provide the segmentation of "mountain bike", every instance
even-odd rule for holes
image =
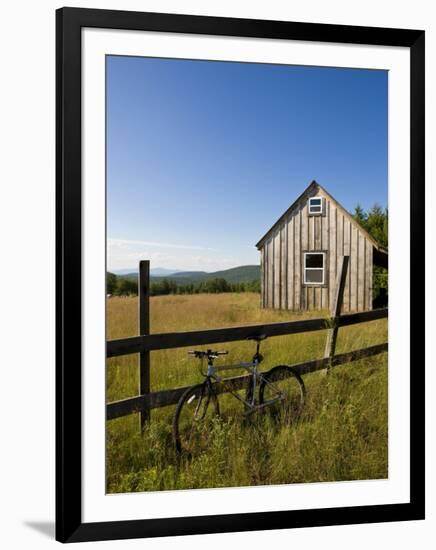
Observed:
[[[305,385],[298,372],[288,365],[279,365],[266,372],[259,372],[258,368],[264,357],[260,353],[260,344],[267,336],[258,335],[247,338],[256,342],[256,350],[251,361],[219,366],[214,365],[214,361],[221,356],[227,355],[229,351],[199,350],[187,352],[200,360],[200,372],[204,377],[204,381],[187,389],[178,401],[173,421],[173,437],[177,451],[192,454],[204,450],[209,444],[215,420],[220,414],[218,393],[227,392],[244,405],[243,415],[247,416],[259,411],[267,409],[282,422],[292,423],[297,421],[303,408],[305,397]],[[221,377],[219,373],[236,369],[248,371],[248,376],[241,378],[243,385],[242,396],[230,380]],[[207,371],[203,370],[203,360],[207,358]]]

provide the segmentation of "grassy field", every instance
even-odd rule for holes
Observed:
[[[171,435],[171,423],[175,407],[153,410],[150,426],[140,436],[137,414],[107,422],[107,492],[122,492],[201,488],[386,478],[388,474],[388,460],[387,353],[377,356],[335,368],[328,377],[323,371],[305,376],[307,399],[302,417],[296,426],[280,425],[267,414],[256,414],[247,419],[240,418],[241,406],[232,396],[219,396],[223,416],[214,423],[212,443],[206,452],[195,457],[178,459],[174,450]],[[303,314],[259,309],[259,294],[242,293],[238,294],[208,294],[155,297],[151,299],[151,332],[189,330],[301,319]],[[196,360],[186,354],[187,348],[151,352],[151,391],[198,383],[202,380]],[[260,370],[267,370],[276,364],[291,363],[322,357],[326,332],[318,332],[271,338],[262,343],[262,352],[265,358]],[[109,359],[107,370],[107,402],[137,395],[137,355]],[[137,335],[137,297],[108,299],[108,339]],[[340,329],[337,348],[339,353],[387,341],[386,319]],[[211,347],[230,350],[226,363],[250,359],[255,348],[252,342],[235,342]],[[303,317],[319,317],[324,312],[313,312]]]

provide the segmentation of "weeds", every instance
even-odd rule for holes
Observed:
[[[261,485],[386,478],[388,474],[387,353],[334,368],[327,377],[323,371],[304,376],[307,391],[305,407],[298,423],[290,426],[276,421],[265,411],[243,420],[239,403],[230,396],[219,396],[224,414],[214,422],[210,447],[203,453],[190,458],[177,456],[173,447],[171,425],[174,407],[152,410],[150,424],[141,436],[137,414],[107,422],[107,492],[152,491],[217,487]],[[207,328],[280,321],[301,318],[301,314],[260,309],[258,294],[232,294],[155,297],[151,299],[151,327],[153,332]],[[323,356],[326,332],[317,332],[267,339],[261,346],[265,358],[260,370],[267,370],[277,364],[289,364]],[[185,349],[151,352],[151,386],[153,391],[197,383],[202,380],[195,361],[187,356]],[[137,392],[137,357],[133,355],[109,360],[107,371],[107,401],[134,396]],[[108,301],[108,339],[137,335],[137,303],[135,298],[113,298]],[[387,340],[387,321],[382,320],[339,329],[337,353],[383,342]],[[216,347],[229,350],[229,363],[248,359],[254,351],[252,342],[235,342]],[[318,311],[306,316],[321,316]]]

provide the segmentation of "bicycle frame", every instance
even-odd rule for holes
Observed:
[[[244,414],[249,414],[284,399],[283,393],[275,387],[273,383],[267,380],[262,373],[258,372],[258,365],[260,364],[259,355],[259,350],[258,348],[251,362],[230,365],[214,366],[212,359],[208,361],[205,384],[208,384],[211,390],[214,391],[212,381],[219,383],[232,395],[237,399],[244,404],[247,410]],[[251,376],[251,401],[248,401],[239,395],[226,384],[226,379],[221,377],[217,374],[219,371],[230,370],[238,370],[247,370]],[[275,388],[278,397],[260,405],[256,404],[256,389],[259,381],[264,381],[264,383]]]
[[[263,409],[275,403],[286,401],[287,390],[277,386],[274,371],[289,370],[295,375],[300,386],[301,396],[304,400],[304,385],[299,377],[287,365],[278,365],[266,372],[259,372],[258,367],[263,358],[259,353],[260,341],[265,337],[259,337],[255,354],[250,362],[242,362],[235,364],[214,366],[214,361],[221,355],[227,355],[228,351],[196,350],[188,352],[201,360],[200,365],[200,372],[204,378],[203,382],[187,388],[179,400],[173,422],[173,434],[177,451],[181,452],[182,448],[189,449],[194,427],[193,422],[202,422],[206,417],[208,407],[212,400],[216,415],[220,415],[218,396],[222,391],[227,392],[243,404],[245,410],[240,414],[247,416],[258,410]],[[239,380],[248,382],[248,391],[244,386],[239,384],[231,385],[226,382],[238,380],[238,378],[222,378],[221,371],[241,370],[248,372],[249,376],[242,376]],[[180,416],[183,409],[191,420],[188,420],[188,428],[185,426],[180,429]],[[272,393],[265,399],[265,386],[273,387]],[[203,368],[203,361],[207,357],[207,372]],[[189,441],[181,442],[187,432]],[[237,392],[242,389],[242,396]],[[189,410],[185,405],[192,405]],[[281,381],[284,378],[276,378]],[[259,391],[256,390],[259,384]]]

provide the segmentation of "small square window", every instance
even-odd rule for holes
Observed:
[[[304,284],[317,285],[323,285],[325,282],[325,252],[318,252],[316,253],[304,253]]]
[[[310,197],[308,203],[308,211],[309,215],[323,214],[323,198],[321,197]]]

